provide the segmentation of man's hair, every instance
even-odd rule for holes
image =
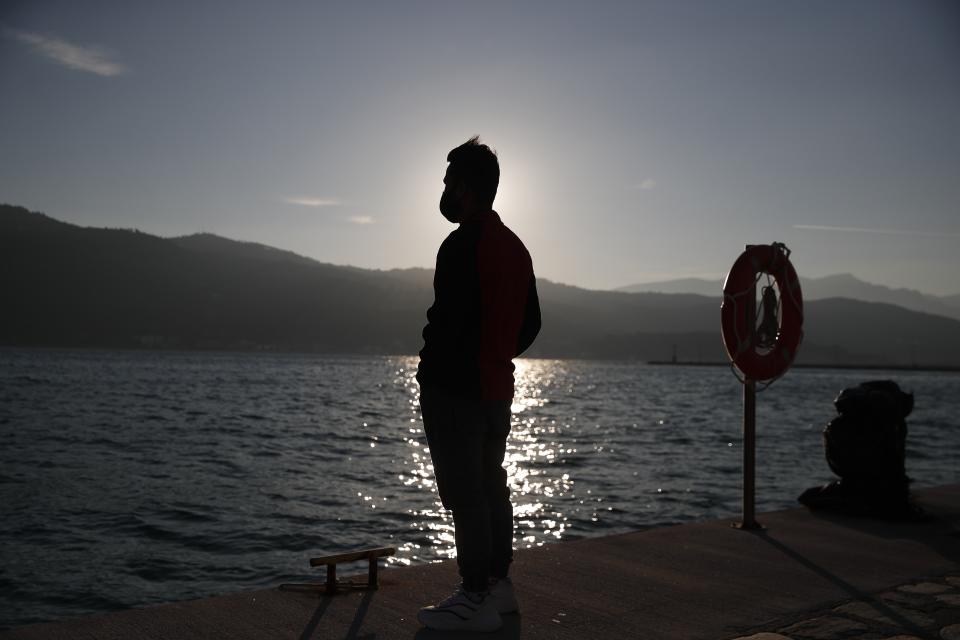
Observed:
[[[474,193],[481,204],[488,206],[492,205],[496,195],[499,182],[500,171],[496,153],[485,144],[479,143],[479,136],[474,136],[466,142],[450,151],[446,159],[450,164],[453,177],[458,180],[462,180]]]

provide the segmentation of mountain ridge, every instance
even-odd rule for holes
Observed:
[[[0,344],[16,346],[72,346],[118,348],[262,350],[373,354],[414,354],[422,345],[421,332],[433,297],[431,268],[374,270],[328,264],[276,248],[203,234],[164,239],[134,230],[100,229],[70,225],[16,206],[0,205],[0,288],[9,303],[0,318]],[[601,291],[537,279],[545,325],[529,356],[666,360],[675,349],[680,360],[722,361],[726,358],[719,336],[719,296]],[[806,302],[806,338],[797,362],[835,364],[960,366],[960,321],[886,304],[831,298]]]
[[[884,302],[921,312],[936,314],[960,320],[960,294],[945,296],[939,296],[904,287],[895,288],[868,282],[848,273],[829,275],[817,278],[800,277],[804,300],[812,300],[841,297],[859,300],[866,302]],[[682,278],[669,280],[640,283],[619,287],[613,290],[634,293],[654,292],[675,293],[691,293],[710,296],[722,296],[723,280],[714,281],[702,278]]]

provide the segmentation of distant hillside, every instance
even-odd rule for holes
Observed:
[[[235,241],[207,234],[165,239],[131,230],[81,228],[20,208],[0,204],[0,294],[4,300],[0,317],[0,345],[202,349],[279,350],[343,353],[415,354],[422,345],[420,334],[432,296],[432,269],[371,270],[327,264],[260,244]],[[722,361],[725,357],[719,336],[719,296],[592,291],[540,279],[538,283],[545,327],[529,355],[544,357],[669,359],[675,349],[680,360]],[[799,361],[842,364],[960,365],[960,322],[895,306],[830,297],[806,303],[806,336]]]
[[[424,309],[431,301],[429,289],[373,271],[325,264],[258,244],[237,242],[207,235],[167,240],[135,231],[80,228],[17,208],[0,206],[0,285],[11,303],[0,319],[0,340],[3,344],[191,348],[298,350],[365,353],[410,352],[422,327],[421,319],[410,313],[414,307]]]
[[[229,259],[253,259],[275,263],[289,262],[301,264],[318,264],[317,261],[299,255],[289,251],[283,250],[252,242],[243,242],[231,240],[208,233],[198,233],[193,235],[170,238],[170,242],[182,248],[195,252],[216,255]]]
[[[682,278],[676,279],[643,283],[637,283],[616,288],[615,291],[631,293],[655,293],[678,294],[692,294],[715,297],[722,295],[723,279],[714,280],[699,278]]]
[[[945,296],[939,299],[944,303],[952,308],[960,310],[960,294],[955,294],[957,295]]]
[[[916,311],[960,319],[960,294],[951,296],[936,296],[905,288],[892,288],[863,281],[850,274],[838,274],[817,278],[800,278],[804,299],[813,300],[832,298],[847,298],[868,302],[878,302],[896,305]],[[722,296],[723,278],[714,280],[694,278],[685,278],[658,282],[633,284],[616,289],[617,291],[628,292],[690,293],[715,297]]]

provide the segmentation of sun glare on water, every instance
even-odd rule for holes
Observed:
[[[515,519],[514,548],[528,548],[542,545],[545,541],[561,539],[568,528],[568,518],[564,513],[554,510],[558,499],[573,492],[574,482],[567,473],[549,473],[551,465],[560,457],[577,451],[558,441],[559,425],[552,421],[538,419],[532,410],[543,407],[550,402],[544,392],[561,363],[554,361],[521,359],[516,361],[514,401],[511,408],[512,418],[504,464],[508,474]],[[404,485],[416,487],[432,495],[429,507],[410,512],[414,519],[410,527],[422,533],[421,541],[432,546],[430,557],[451,558],[456,556],[453,519],[450,512],[443,508],[436,490],[433,469],[423,430],[419,407],[419,387],[415,379],[416,364],[411,360],[411,366],[403,368],[403,383],[408,396],[412,416],[406,437],[408,452],[405,472],[399,478]],[[409,541],[400,545],[397,555],[389,562],[407,564],[419,560],[421,543]]]

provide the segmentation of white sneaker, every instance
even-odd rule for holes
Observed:
[[[490,632],[498,630],[503,624],[489,591],[485,592],[467,592],[461,586],[454,595],[438,604],[422,608],[419,612],[417,618],[424,625],[432,629],[447,631],[467,631]]]
[[[515,613],[519,612],[519,606],[513,586],[512,581],[508,576],[500,579],[491,578],[490,583],[490,597],[499,614],[504,614]]]

